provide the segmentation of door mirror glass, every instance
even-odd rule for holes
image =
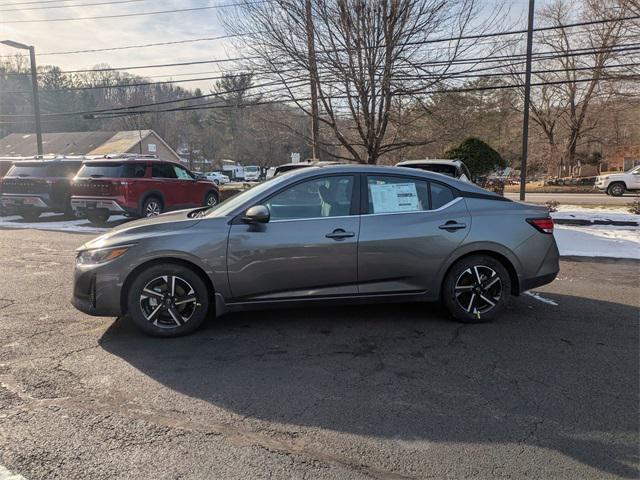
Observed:
[[[270,211],[266,206],[262,205],[258,205],[251,207],[246,211],[244,216],[242,218],[243,223],[268,223],[270,218]]]

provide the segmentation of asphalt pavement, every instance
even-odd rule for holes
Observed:
[[[561,204],[566,205],[593,205],[597,206],[601,205],[612,206],[625,206],[630,204],[640,196],[635,193],[628,193],[620,197],[614,197],[601,193],[526,193],[525,202],[543,204],[548,201],[557,201]],[[505,193],[505,197],[514,200],[519,200],[519,193]]]
[[[93,318],[76,311],[69,304],[74,249],[90,237],[86,235],[34,230],[0,230],[0,473],[9,471],[28,479],[264,479],[299,479],[538,478],[542,479],[633,478],[639,477],[639,332],[640,268],[639,262],[563,260],[559,278],[550,285],[513,300],[505,315],[492,324],[464,325],[450,321],[440,305],[426,304],[268,311],[235,314],[211,321],[195,335],[176,339],[153,339],[136,332],[127,319]]]

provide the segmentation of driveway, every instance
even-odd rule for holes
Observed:
[[[69,304],[74,249],[90,237],[77,234],[27,230],[0,230],[0,466],[29,479],[85,479],[308,478],[312,479],[517,478],[637,478],[640,473],[638,451],[640,262],[563,260],[559,278],[550,285],[514,300],[506,314],[493,324],[463,325],[449,321],[442,307],[431,304],[289,310],[235,314],[210,322],[195,335],[176,339],[154,339],[139,334],[126,319],[93,318],[76,311]]]

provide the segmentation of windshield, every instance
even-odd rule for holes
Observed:
[[[245,166],[245,171],[250,172],[257,172],[259,169],[259,167],[255,166],[247,166],[246,168]]]
[[[633,168],[628,172],[626,173],[637,174],[635,173],[640,173],[640,165],[637,166]]]
[[[204,214],[208,216],[218,217],[222,217],[227,215],[236,209],[244,203],[250,201],[253,197],[258,196],[263,192],[275,185],[285,181],[288,179],[288,175],[282,175],[271,179],[259,184],[220,203],[219,204],[209,208]]]

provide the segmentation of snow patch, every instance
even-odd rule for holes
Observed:
[[[640,227],[622,227],[605,225],[581,226],[555,225],[554,234],[561,256],[577,256],[640,259]]]
[[[123,216],[112,216],[106,227],[98,227],[94,226],[86,219],[62,220],[62,216],[57,214],[45,213],[36,222],[27,222],[19,216],[0,217],[0,229],[4,228],[25,229],[49,230],[78,233],[103,233],[109,231],[111,227],[118,225],[128,219]]]
[[[525,291],[524,294],[544,303],[555,306],[558,306],[559,304],[553,300],[542,296],[538,293],[537,292]]]

